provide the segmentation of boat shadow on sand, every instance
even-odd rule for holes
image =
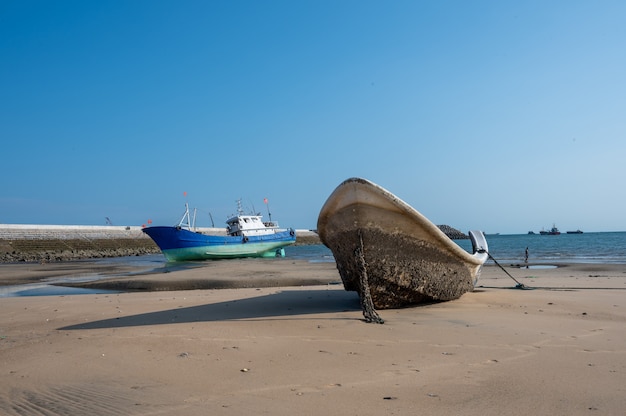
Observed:
[[[115,328],[146,326],[185,323],[210,322],[236,320],[285,319],[303,319],[307,315],[347,312],[351,313],[361,311],[358,295],[354,292],[335,290],[289,290],[267,295],[188,307],[171,309],[82,323],[58,328],[58,330],[81,330]],[[322,319],[353,319],[353,318],[330,316]],[[363,320],[359,314],[358,320]]]

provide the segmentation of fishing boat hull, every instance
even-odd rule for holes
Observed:
[[[330,196],[322,208],[318,220],[318,231],[321,241],[333,252],[342,281],[346,290],[358,292],[363,304],[364,297],[370,297],[376,309],[396,308],[426,302],[452,300],[473,289],[479,277],[481,268],[487,257],[487,243],[482,232],[473,230],[470,234],[474,248],[473,255],[464,250],[419,212],[385,189],[367,180],[360,178],[351,178],[340,184]]]
[[[256,257],[279,257],[284,256],[284,247],[295,243],[296,238],[295,231],[291,229],[270,234],[254,236],[224,236],[203,234],[179,227],[165,226],[155,226],[142,229],[158,246],[168,261],[184,261]]]

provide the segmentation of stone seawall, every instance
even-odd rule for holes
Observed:
[[[150,238],[142,232],[140,227],[99,226],[25,225],[0,224],[0,262],[50,262],[94,258],[134,256],[161,252]]]
[[[0,262],[51,262],[95,258],[121,257],[160,253],[159,249],[151,238],[142,232],[141,227],[105,226],[22,225],[0,224]],[[296,245],[311,244],[320,244],[319,237],[313,231],[297,230]],[[200,228],[199,231],[225,234],[225,229]]]

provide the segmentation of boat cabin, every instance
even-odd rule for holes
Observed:
[[[274,222],[263,223],[261,215],[237,215],[227,220],[227,231],[230,236],[245,236],[262,235],[275,234],[278,225]]]

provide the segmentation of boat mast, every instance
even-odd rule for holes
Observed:
[[[269,207],[269,203],[267,198],[264,198],[264,203],[266,204],[267,208],[269,221],[270,223],[272,222],[270,209]]]
[[[188,203],[185,203],[185,212],[179,222],[178,226],[182,228],[183,227],[188,228],[186,229],[191,229],[190,213],[189,212]],[[195,212],[194,214],[194,224],[195,222]]]

